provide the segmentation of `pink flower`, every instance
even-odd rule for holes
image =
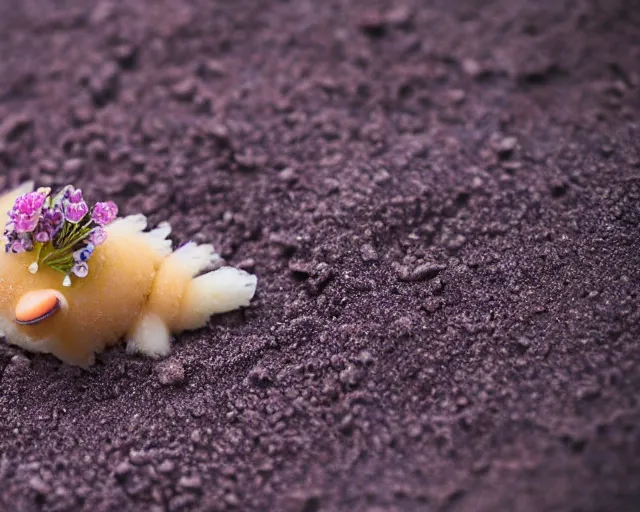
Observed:
[[[36,227],[38,223],[42,208],[47,196],[40,192],[31,192],[18,197],[15,202],[13,208],[9,214],[12,222],[17,233],[21,233],[32,232]]]
[[[92,219],[98,224],[103,226],[112,222],[116,217],[118,213],[118,208],[116,204],[111,201],[106,202],[97,202],[93,210]]]
[[[65,219],[69,222],[75,224],[81,221],[88,212],[88,205],[83,201],[76,203],[70,203],[66,205],[65,210]]]

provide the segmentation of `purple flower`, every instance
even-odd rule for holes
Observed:
[[[5,252],[20,253],[30,251],[33,249],[32,233],[18,233],[12,228],[14,227],[12,222],[8,222],[4,234],[6,243],[5,248]]]
[[[98,226],[92,230],[89,238],[89,242],[96,246],[100,245],[106,241],[107,235],[105,231],[102,227]]]
[[[50,233],[47,231],[42,229],[38,229],[35,234],[35,240],[40,243],[46,243],[50,241],[51,237]]]
[[[13,223],[16,232],[23,233],[32,232],[36,227],[38,223],[43,205],[47,197],[44,193],[38,192],[32,192],[23,195],[17,198],[12,209],[9,213],[10,219]]]
[[[6,241],[5,250],[6,253],[12,252],[12,246],[15,241],[18,240],[18,234],[15,232],[13,223],[11,221],[6,224],[4,233],[5,243]]]
[[[17,233],[15,231],[15,227],[13,223],[14,222],[9,221],[6,225],[5,227],[4,236],[9,240],[15,239],[17,237]]]
[[[78,250],[73,253],[73,258],[76,263],[82,263],[88,261],[95,248],[95,247],[92,243],[88,243],[84,248]]]
[[[64,220],[64,215],[62,211],[59,207],[53,206],[55,207],[49,208],[44,210],[43,215],[43,220],[53,225],[61,225]]]
[[[88,212],[88,205],[83,201],[76,203],[69,203],[65,208],[65,217],[67,221],[71,223],[76,224],[81,221]]]
[[[57,207],[52,208],[46,208],[43,210],[41,218],[34,232],[34,237],[37,242],[42,243],[46,243],[52,240],[62,227],[62,225],[64,218],[62,212],[57,209]]]
[[[118,213],[118,208],[116,204],[111,201],[106,202],[97,202],[93,210],[92,220],[98,224],[103,226],[112,222],[116,217]]]
[[[79,203],[83,202],[83,197],[81,189],[75,189],[70,193],[69,198],[68,197],[70,203]]]
[[[45,231],[49,234],[49,239],[52,240],[63,227],[64,221],[64,215],[58,206],[53,206],[55,207],[48,208],[43,211],[42,220],[41,218],[39,229]]]
[[[71,270],[77,277],[83,278],[87,276],[88,274],[88,267],[87,263],[83,262],[79,262],[74,265]]]
[[[54,208],[61,206],[64,212],[64,218],[71,223],[75,224],[82,220],[88,212],[88,207],[83,198],[81,189],[76,189],[71,185],[67,185],[57,194],[53,201]]]
[[[10,251],[15,254],[26,252],[27,250],[23,241],[23,240],[18,239],[20,240],[16,240],[10,244]]]
[[[18,241],[14,241],[11,245],[11,252],[15,254],[18,254],[26,251],[20,240],[16,240]]]
[[[20,236],[20,238],[23,246],[26,251],[31,251],[33,248],[33,241],[30,234],[24,234]]]

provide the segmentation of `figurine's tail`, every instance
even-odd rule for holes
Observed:
[[[205,325],[211,315],[228,312],[238,308],[248,306],[255,293],[257,282],[256,276],[232,267],[224,267],[195,278],[189,283],[181,302],[181,312],[176,331],[188,330],[199,328]]]
[[[190,242],[181,247],[167,257],[158,270],[149,301],[149,311],[161,318],[171,332],[178,333],[182,331],[199,328],[205,325],[211,315],[230,311],[248,305],[255,292],[257,280],[255,276],[232,267],[225,267],[199,276],[197,275],[219,259],[211,245],[200,245]]]

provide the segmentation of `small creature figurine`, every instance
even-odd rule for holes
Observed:
[[[232,266],[198,275],[219,258],[211,245],[200,245],[190,242],[173,251],[168,236],[172,230],[166,222],[146,233],[146,217],[140,214],[117,219],[117,207],[113,202],[97,203],[90,210],[80,190],[68,185],[54,196],[48,188],[33,189],[33,183],[29,182],[0,197],[0,220],[6,211],[5,252],[0,251],[0,330],[8,342],[33,352],[50,353],[66,363],[86,368],[93,364],[95,354],[125,338],[128,352],[157,357],[169,354],[171,335],[203,327],[211,315],[230,311],[248,305],[255,293],[257,278]]]

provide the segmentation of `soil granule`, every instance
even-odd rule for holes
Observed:
[[[640,10],[633,0],[457,1],[297,0],[163,1],[7,0],[0,3],[0,189],[34,178],[40,186],[77,185],[91,201],[114,199],[124,214],[146,213],[151,225],[170,220],[174,242],[212,242],[227,262],[258,274],[258,293],[250,308],[214,318],[205,329],[180,335],[164,362],[126,355],[123,346],[108,350],[88,372],[0,343],[0,509],[10,511],[162,511],[267,510],[291,512],[346,511],[638,511],[640,506],[640,115]]]

